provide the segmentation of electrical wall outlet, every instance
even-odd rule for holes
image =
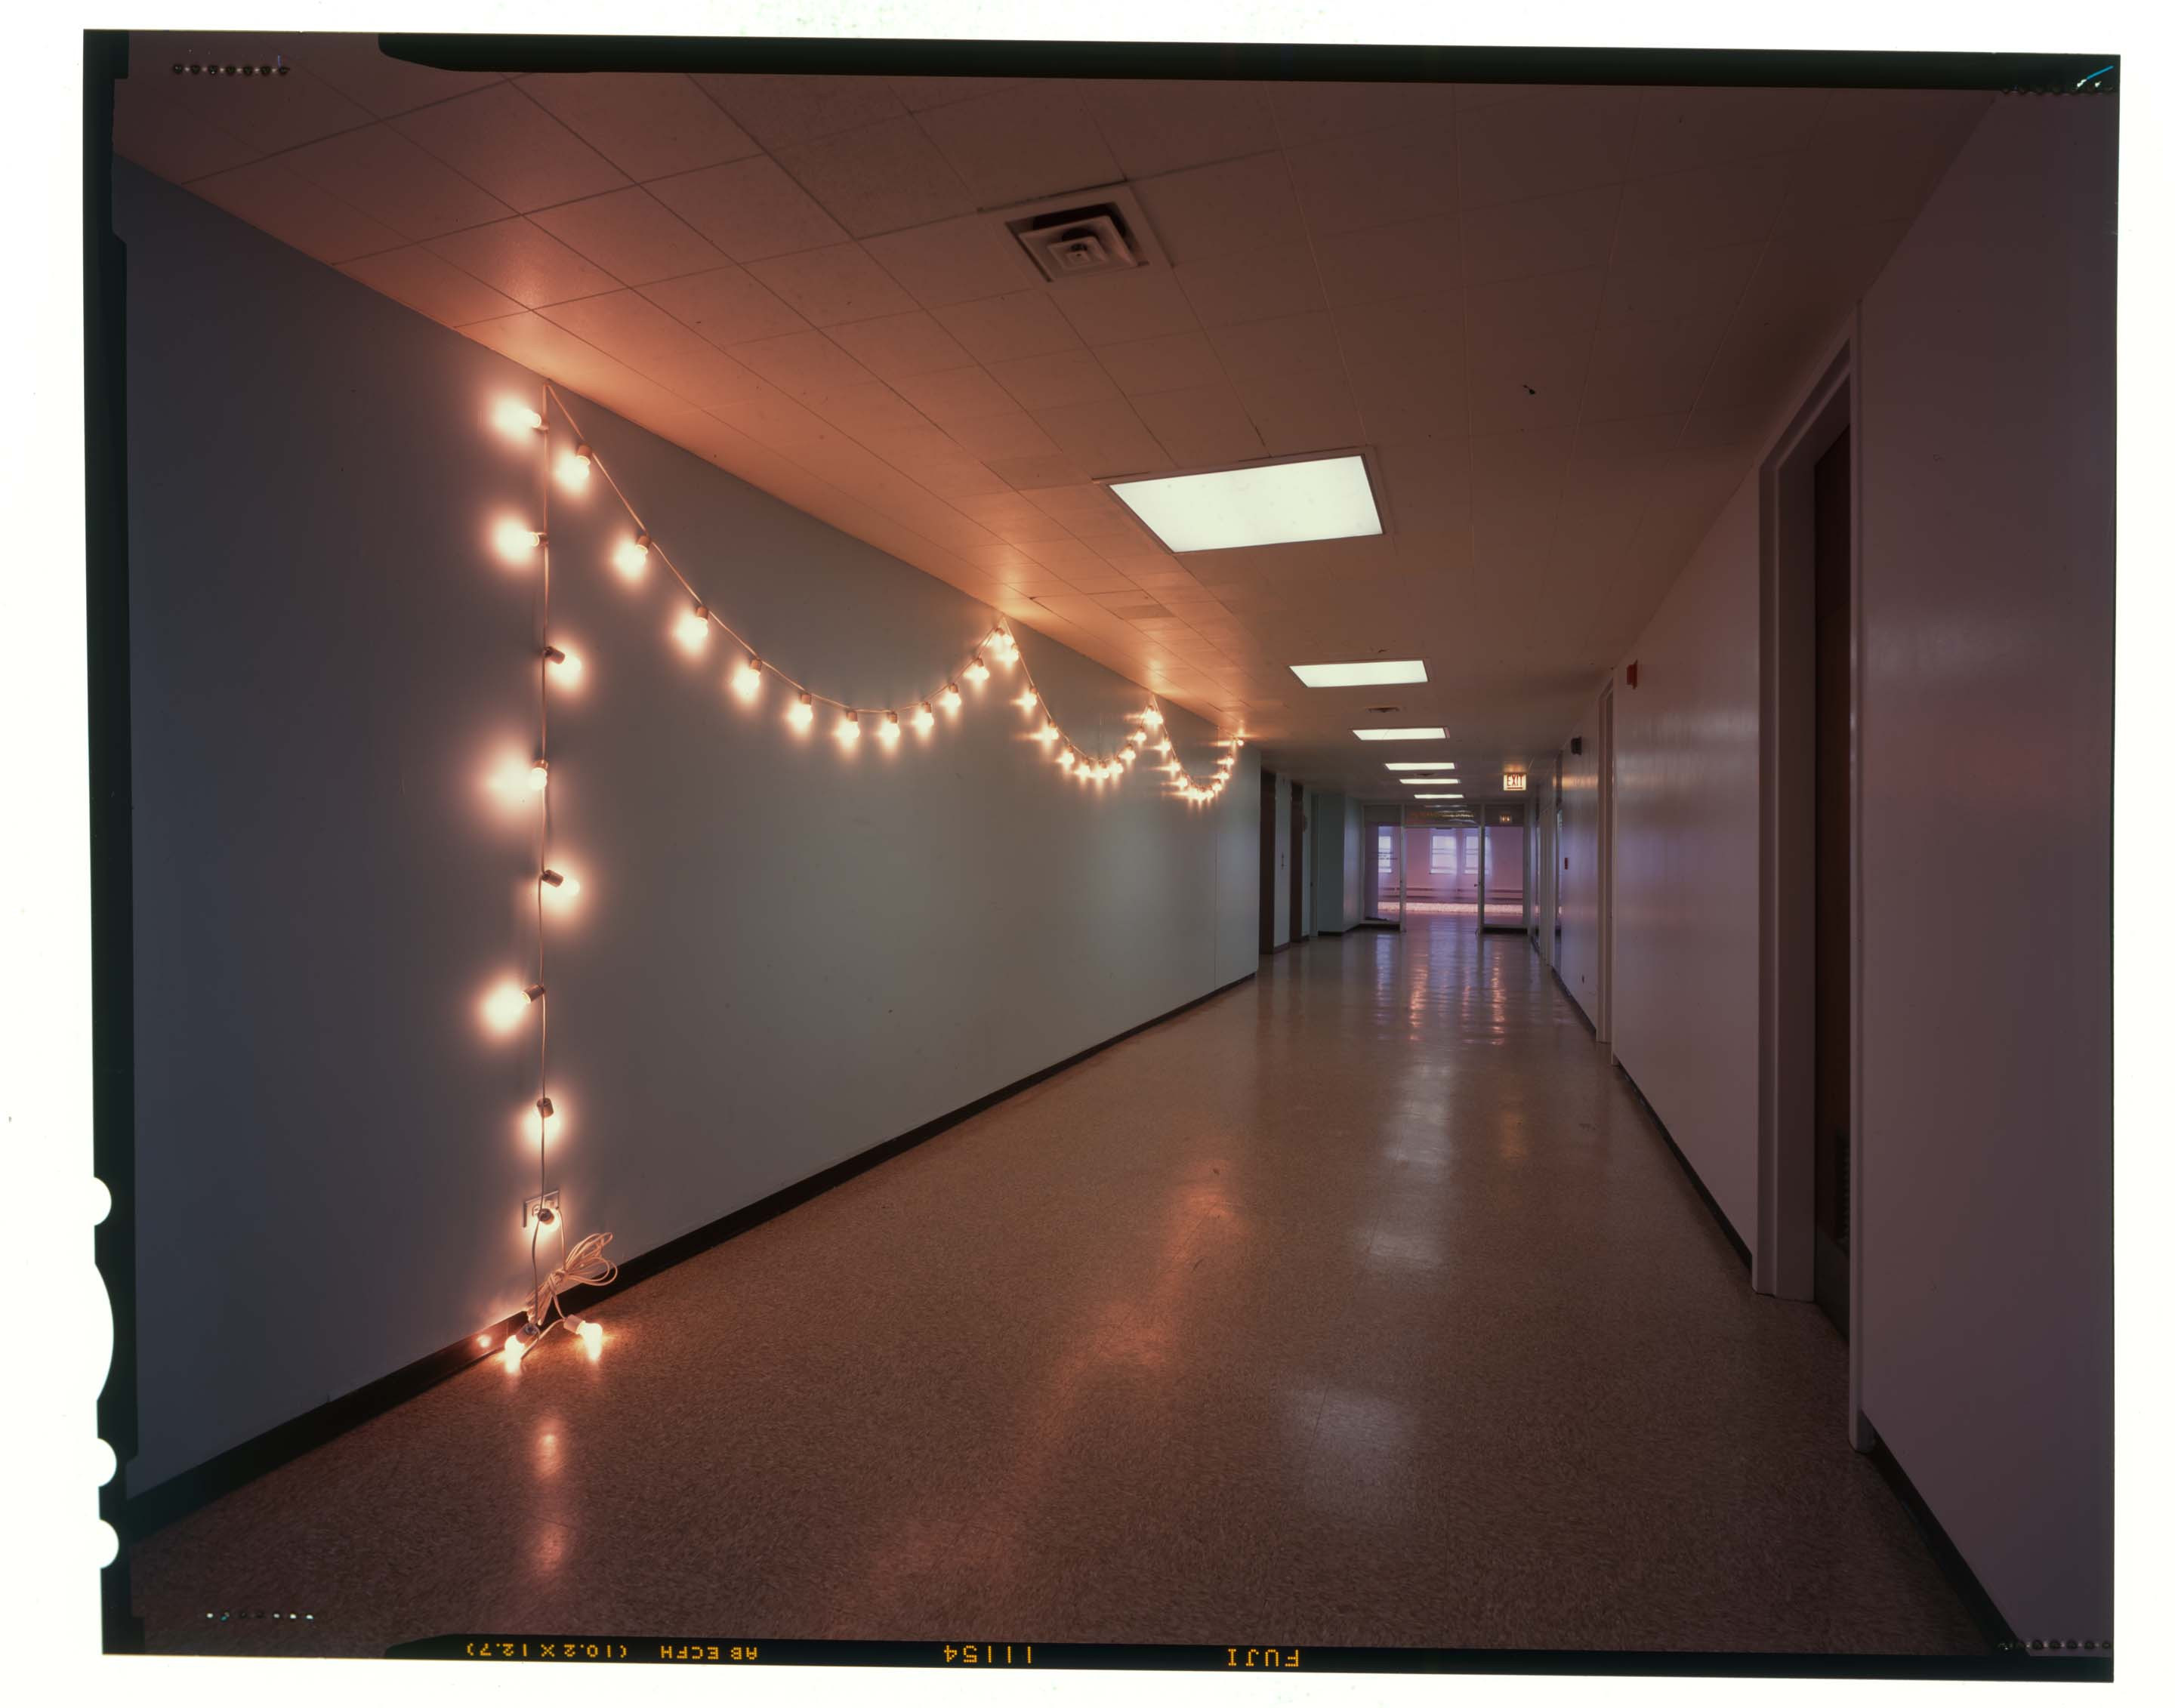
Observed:
[[[547,1228],[556,1224],[561,1213],[560,1193],[556,1190],[524,1199],[522,1210],[522,1228],[526,1231],[540,1224]]]

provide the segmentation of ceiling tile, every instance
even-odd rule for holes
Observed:
[[[1111,184],[1124,176],[1072,87],[1053,80],[1019,85],[922,111],[916,120],[984,208],[1022,202],[1086,187]]]
[[[115,82],[111,141],[115,153],[173,182],[184,183],[208,174],[231,170],[256,160],[263,151],[195,116],[147,71]]]
[[[1246,461],[1264,456],[1266,451],[1237,392],[1226,382],[1139,397],[1132,401],[1142,419],[1176,464],[1191,468]]]
[[[1450,121],[1459,104],[1459,86],[1439,83],[1380,83],[1291,82],[1270,84],[1279,133],[1286,148],[1401,125],[1441,123]]]
[[[946,424],[947,432],[968,453],[980,459],[1059,456],[1059,447],[1025,411],[1015,409],[1008,413],[957,420]]]
[[[1604,323],[1596,334],[1581,413],[1585,420],[1597,422],[1688,411],[1697,399],[1706,369],[1718,345],[1726,322],[1721,318],[1700,317]]]
[[[1347,448],[1360,444],[1366,431],[1344,376],[1336,375],[1245,383],[1238,388],[1268,454],[1280,456]]]
[[[1150,268],[1107,278],[1075,280],[1050,289],[1050,300],[1089,345],[1115,344],[1193,331],[1196,323],[1191,307],[1169,268]]]
[[[1082,340],[1051,302],[1047,290],[1036,289],[978,301],[938,306],[932,311],[936,319],[979,361],[985,364],[1079,350]]]
[[[1335,327],[1328,313],[1312,313],[1218,329],[1209,334],[1230,381],[1241,386],[1272,383],[1299,376],[1329,377],[1341,374],[1342,363]]]
[[[1115,397],[1109,400],[1034,409],[1034,419],[1064,453],[1097,479],[1171,468],[1171,459],[1127,401]]]
[[[1682,251],[1696,251],[1761,240],[1773,227],[1784,199],[1792,161],[1780,157],[1702,169],[1638,181],[1625,187],[1616,255],[1624,263]]]
[[[410,238],[421,240],[510,216],[514,211],[386,125],[378,124],[323,139],[290,152],[281,158],[288,168]]]
[[[1075,350],[989,363],[989,373],[1022,407],[1033,413],[1064,406],[1121,399],[1116,387],[1090,351]]]
[[[1627,176],[1635,178],[1796,151],[1804,147],[1832,92],[1823,88],[1657,88],[1645,91]]]
[[[404,247],[404,236],[352,207],[342,198],[291,171],[279,160],[273,159],[200,178],[188,187],[193,192],[312,258],[334,265],[361,256]]]
[[[1081,91],[1091,117],[1127,178],[1141,179],[1210,162],[1266,152],[1278,145],[1266,89],[1261,84],[1234,81],[1136,80],[1082,81]]]
[[[900,378],[892,382],[895,388],[928,418],[948,427],[959,421],[1009,415],[1019,412],[1019,404],[979,366]]]
[[[1456,282],[1458,276],[1459,238],[1456,221],[1447,217],[1436,217],[1404,224],[1373,227],[1321,240],[1318,247],[1321,274],[1327,301],[1337,306],[1361,305],[1408,296]]]
[[[527,217],[628,285],[643,285],[724,266],[726,257],[645,190],[634,187],[540,210]]]
[[[836,391],[812,393],[806,397],[807,406],[843,433],[874,447],[874,435],[906,431],[935,432],[928,420],[887,385],[881,383],[854,385]],[[947,451],[957,448],[952,438],[946,438],[940,448]]]
[[[543,311],[545,317],[695,405],[708,409],[741,396],[748,387],[748,376],[740,365],[639,293],[631,290],[554,305]]]
[[[1176,275],[1201,323],[1206,327],[1235,325],[1318,310],[1325,306],[1319,270],[1310,245],[1287,245],[1277,248],[1243,252],[1187,263],[1176,268]]]
[[[1134,186],[1136,194],[1163,249],[1175,265],[1262,249],[1304,244],[1306,232],[1283,154],[1267,153],[1178,172]]]
[[[1690,317],[1725,318],[1734,308],[1763,251],[1764,244],[1752,242],[1695,252],[1661,251],[1642,257],[1619,260],[1609,268],[1601,312],[1603,323]]]
[[[1001,224],[979,214],[915,229],[871,237],[862,247],[925,307],[935,308],[1000,296],[1042,284],[1041,276]]]
[[[1139,396],[1163,391],[1184,389],[1224,382],[1225,375],[1214,348],[1202,333],[1191,333],[1103,346],[1094,352],[1098,361],[1126,395]]]
[[[786,450],[836,436],[836,429],[772,382],[751,374],[748,385],[737,394],[713,406],[710,413],[757,442],[777,449]]]
[[[915,307],[912,298],[855,245],[850,243],[748,263],[748,272],[811,323],[818,327],[909,312]]]
[[[1406,364],[1353,366],[1349,377],[1353,395],[1364,425],[1363,437],[1374,442],[1461,437],[1473,430],[1466,377],[1461,370],[1431,371]]]
[[[1430,377],[1462,371],[1464,329],[1464,300],[1459,291],[1443,290],[1354,308],[1339,309],[1333,317],[1337,342],[1347,363],[1353,366],[1404,367]]]
[[[974,365],[971,355],[926,312],[914,311],[835,326],[830,329],[833,339],[880,377],[889,380]]]
[[[909,111],[919,111],[993,93],[1020,84],[1024,79],[1012,77],[928,76],[921,77],[896,77],[887,79],[895,94]]]
[[[501,84],[389,120],[401,133],[510,206],[524,212],[624,187],[626,176],[511,84]]]
[[[736,262],[744,263],[843,242],[849,235],[770,159],[760,156],[652,182],[649,191]]]
[[[573,333],[534,312],[525,311],[512,316],[474,323],[461,328],[462,333],[573,391],[601,404],[635,422],[661,421],[686,413],[686,400],[610,357]]]
[[[433,240],[427,246],[434,253],[529,308],[619,290],[620,282],[525,218],[470,228]]]
[[[773,150],[895,117],[905,110],[885,79],[857,76],[696,73],[694,81],[767,149]]]
[[[1598,317],[1604,274],[1597,268],[1525,279],[1474,285],[1466,291],[1465,328],[1469,352],[1476,353],[1492,345],[1550,342],[1574,344],[1581,350]]]
[[[1776,230],[1912,217],[1993,96],[1984,91],[1860,89],[1834,89],[1809,144],[1793,168],[1791,187]]]
[[[968,191],[912,118],[903,116],[860,128],[779,149],[775,158],[849,232],[862,237],[919,226],[971,213],[975,204]]]
[[[381,51],[375,34],[314,33],[301,37],[296,51],[296,61],[379,117],[389,117],[478,89],[503,80],[502,73],[458,72],[432,68],[393,57]]]
[[[1447,116],[1436,122],[1369,131],[1299,145],[1289,151],[1290,171],[1309,229],[1317,236],[1452,214],[1458,205],[1455,131]]]
[[[1456,119],[1462,206],[1468,209],[1622,181],[1643,92],[1635,88],[1597,85],[1537,91],[1514,102],[1461,112]]]
[[[199,53],[176,52],[165,60],[152,60],[137,74],[159,80],[159,88],[194,119],[236,138],[260,155],[279,151],[373,122],[374,115],[298,64],[284,78],[175,76],[168,68],[173,62],[202,61]]]
[[[643,295],[719,348],[811,330],[804,319],[746,270],[730,264],[643,286]]]
[[[522,305],[421,248],[399,248],[339,263],[339,270],[352,278],[450,327],[464,327],[471,320],[491,320],[520,312]]]
[[[1472,211],[1462,224],[1461,249],[1464,277],[1472,281],[1491,281],[1604,266],[1610,259],[1623,193],[1621,186],[1608,185],[1552,196],[1494,204]]]
[[[740,159],[762,152],[758,144],[686,77],[674,73],[538,73],[522,78],[518,89],[543,106],[612,165],[637,182]]]
[[[730,353],[757,374],[797,397],[838,391],[849,387],[876,382],[875,377],[822,333],[813,331],[735,345]]]

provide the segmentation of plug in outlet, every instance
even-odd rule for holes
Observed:
[[[522,1226],[523,1232],[539,1227],[547,1229],[556,1224],[561,1212],[560,1194],[556,1190],[523,1200]]]

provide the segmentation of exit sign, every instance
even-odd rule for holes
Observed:
[[[1503,777],[1503,788],[1507,792],[1521,792],[1527,789],[1527,777],[1524,773],[1505,773]]]

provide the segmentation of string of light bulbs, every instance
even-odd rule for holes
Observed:
[[[673,631],[683,649],[700,653],[718,630],[741,649],[742,658],[728,675],[730,690],[746,705],[761,699],[766,677],[775,677],[791,694],[785,718],[798,731],[812,727],[818,705],[837,711],[833,735],[843,744],[857,743],[871,724],[879,742],[896,746],[908,724],[925,736],[936,727],[939,711],[956,716],[963,703],[962,680],[979,685],[990,680],[993,664],[1019,670],[1023,686],[1012,702],[1024,713],[1039,714],[1033,732],[1059,769],[1088,784],[1119,781],[1148,750],[1162,756],[1158,767],[1172,778],[1171,793],[1201,805],[1218,799],[1234,770],[1240,737],[1218,740],[1223,751],[1212,773],[1197,777],[1178,756],[1155,697],[1127,718],[1136,725],[1112,752],[1091,752],[1066,734],[1037,686],[1004,617],[993,615],[992,626],[967,662],[925,697],[887,707],[860,706],[816,690],[784,670],[721,615],[652,534],[626,492],[588,442],[566,399],[545,381],[542,411],[509,402],[497,414],[501,427],[517,434],[549,435],[548,411],[556,405],[574,437],[573,447],[557,459],[558,484],[572,493],[587,490],[592,474],[601,476],[635,530],[613,553],[613,565],[629,583],[640,581],[652,557],[663,565],[690,602]],[[544,553],[548,576],[548,529],[528,530],[510,521],[500,529],[501,549],[518,561],[534,550]],[[549,772],[540,758],[530,785],[543,791]],[[564,667],[572,661],[557,653],[548,659]]]

